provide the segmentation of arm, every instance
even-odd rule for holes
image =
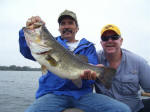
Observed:
[[[150,78],[150,65],[143,59],[141,59],[139,65],[139,78],[140,84],[142,88],[145,92],[150,92],[150,80],[149,82]]]
[[[145,92],[141,92],[141,96],[145,96],[150,97],[150,93]]]

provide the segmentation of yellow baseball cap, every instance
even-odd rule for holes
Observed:
[[[101,31],[101,37],[103,33],[108,30],[111,30],[115,32],[120,36],[121,36],[121,33],[118,27],[112,24],[108,24],[104,26]]]

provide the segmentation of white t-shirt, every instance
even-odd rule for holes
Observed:
[[[74,51],[74,49],[76,49],[80,41],[76,41],[78,42],[68,42],[66,43],[69,48],[70,51]]]

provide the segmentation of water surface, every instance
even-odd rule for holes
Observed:
[[[0,71],[0,112],[24,112],[25,109],[34,101],[35,97],[35,93],[37,89],[38,85],[38,80],[41,74],[41,72],[35,71]]]

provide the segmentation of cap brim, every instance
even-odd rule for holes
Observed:
[[[63,15],[58,18],[58,23],[59,23],[65,18],[69,18],[75,21],[75,20],[72,16],[68,15]]]

